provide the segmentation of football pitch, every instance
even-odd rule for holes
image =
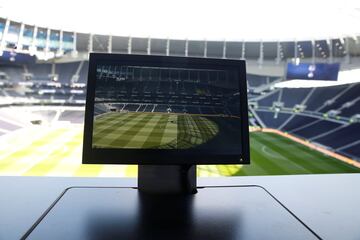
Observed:
[[[21,129],[1,137],[0,140],[0,175],[5,176],[68,176],[91,177],[135,177],[137,174],[137,167],[133,165],[81,165],[83,125],[67,125],[65,126],[37,126]],[[360,173],[360,169],[323,154],[275,133],[255,132],[250,133],[251,155],[251,164],[243,166],[239,165],[202,165],[198,166],[198,176],[228,176],[261,175],[306,174],[337,173]]]
[[[93,140],[92,144],[94,148],[135,148],[168,149],[184,149],[194,147],[206,142],[217,134],[218,130],[217,124],[204,117],[185,114],[181,114],[130,112],[125,113],[115,112],[109,112],[95,117],[94,121]]]

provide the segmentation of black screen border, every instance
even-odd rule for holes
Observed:
[[[247,85],[246,78],[246,65],[244,60],[217,59],[209,58],[178,57],[168,56],[118,54],[95,53],[90,53],[89,62],[85,116],[83,142],[83,147],[82,164],[120,164],[163,165],[216,164],[250,164],[249,130],[248,119]],[[178,67],[182,67],[206,68],[233,69],[237,70],[239,79],[240,114],[241,124],[241,155],[232,153],[226,153],[222,150],[209,152],[205,151],[190,152],[185,149],[93,149],[92,144],[95,92],[96,72],[96,68],[99,63],[122,63],[127,64],[136,64],[150,66]]]

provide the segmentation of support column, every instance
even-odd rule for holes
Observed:
[[[59,37],[59,49],[58,50],[61,55],[63,52],[63,32],[64,31],[60,30]]]
[[[315,40],[312,40],[312,64],[315,64],[316,53],[315,48],[316,50],[315,46],[316,48],[315,44]]]
[[[36,47],[36,40],[38,28],[37,26],[34,26],[33,36],[31,45],[29,49],[30,50],[30,54],[35,54],[37,50]]]
[[[204,52],[203,57],[206,58],[207,56],[207,40],[204,40]]]
[[[128,40],[128,50],[127,48],[128,54],[131,54],[132,50],[132,37],[130,36]]]
[[[223,47],[222,58],[225,59],[226,58],[226,54],[227,48],[226,50],[227,46],[226,41],[225,39],[223,42]]]
[[[73,52],[75,52],[76,54],[77,50],[77,35],[75,31],[73,34]]]
[[[90,34],[89,37],[88,51],[89,53],[93,51],[93,34]]]
[[[25,25],[26,24],[22,23],[21,24],[18,40],[17,45],[17,50],[21,51],[22,50],[22,46],[23,36]]]
[[[112,53],[112,35],[109,35],[108,42],[107,51],[108,53]]]
[[[170,50],[170,40],[168,37],[166,44],[166,56],[169,56]]]
[[[327,42],[329,50],[329,59],[330,63],[333,63],[333,49],[332,40],[330,39],[328,39]]]
[[[150,55],[151,53],[151,39],[149,36],[147,44],[147,55]]]
[[[45,53],[49,52],[50,44],[50,30],[48,27],[47,31],[45,46]]]
[[[5,27],[3,33],[0,45],[0,51],[2,52],[6,47],[6,39],[8,32],[10,24],[10,20],[8,19],[6,19]]]
[[[242,50],[241,59],[245,60],[245,42],[243,39],[242,46]]]
[[[277,53],[276,60],[276,64],[280,64],[281,60],[281,46],[280,41],[277,41]]]
[[[261,39],[259,50],[259,57],[258,61],[259,67],[262,67],[263,62],[264,58],[264,54],[263,47],[264,49],[263,42]]]
[[[346,53],[345,60],[347,64],[350,64],[351,62],[350,51],[349,42],[349,38],[346,38],[344,39],[345,43],[345,49]]]

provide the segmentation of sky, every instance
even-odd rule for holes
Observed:
[[[46,0],[0,0],[0,17],[6,18],[42,27],[87,33],[123,36],[198,40],[259,41],[318,39],[360,35],[360,1],[347,0],[339,1],[318,1],[314,0],[292,1],[274,0],[270,1],[260,0],[243,1],[239,0],[150,0],[103,0],[99,1],[69,0],[56,1]]]

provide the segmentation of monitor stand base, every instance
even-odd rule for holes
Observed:
[[[139,165],[138,172],[138,188],[142,193],[155,194],[194,194],[197,192],[196,183],[196,165]]]
[[[263,188],[258,186],[215,186],[198,188],[198,194],[168,194],[164,195],[144,193],[135,188],[107,187],[76,187],[67,189],[32,227],[22,239],[33,240],[45,239],[60,240],[77,240],[81,239],[102,240],[118,239],[135,240],[187,240],[191,239],[208,240],[265,239],[269,240],[290,239],[319,239],[315,232],[311,229],[294,214]]]

